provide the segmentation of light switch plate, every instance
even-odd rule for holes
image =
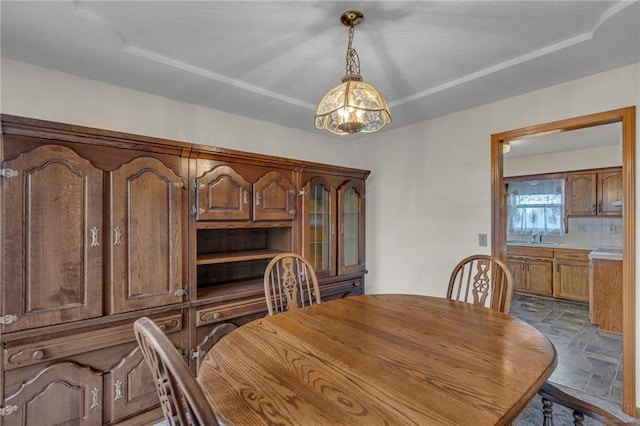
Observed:
[[[479,236],[479,246],[484,247],[488,246],[487,245],[487,234],[483,233],[480,233]]]

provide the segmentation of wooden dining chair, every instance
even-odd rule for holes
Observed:
[[[593,419],[605,425],[637,425],[637,421],[631,421],[623,420],[615,414],[603,408],[578,398],[567,393],[547,381],[538,393],[542,397],[543,413],[543,426],[554,426],[553,407],[553,403],[566,407],[572,412],[573,422],[575,426],[583,426],[586,417]]]
[[[200,386],[190,371],[181,355],[161,329],[150,319],[146,317],[142,317],[135,321],[133,326],[135,335],[145,360],[153,376],[163,412],[169,425],[218,425],[217,419],[209,403]]]
[[[472,255],[460,261],[454,268],[450,277],[447,293],[447,298],[454,300],[459,300],[484,306],[488,306],[501,312],[508,312],[511,304],[513,288],[513,277],[506,264],[498,259],[487,255]]]
[[[301,256],[294,253],[283,253],[273,258],[267,266],[264,275],[264,288],[269,316],[285,311],[316,304],[321,302],[320,293],[317,278],[313,267]]]

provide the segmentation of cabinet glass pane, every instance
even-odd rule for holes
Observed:
[[[309,202],[309,260],[315,270],[324,270],[329,269],[330,253],[330,220],[331,210],[329,192],[323,185],[316,185],[312,187]]]
[[[355,265],[358,264],[359,244],[359,231],[360,209],[359,197],[355,189],[351,188],[344,193],[344,208],[343,227],[344,259],[345,266]]]

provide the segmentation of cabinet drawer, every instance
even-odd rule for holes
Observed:
[[[219,322],[255,313],[263,312],[267,312],[266,300],[262,297],[261,298],[251,299],[236,303],[220,305],[197,310],[196,321],[196,327]]]
[[[320,286],[321,300],[325,301],[346,296],[355,295],[360,295],[364,293],[363,279],[353,279],[355,280],[342,281]]]
[[[564,249],[562,250],[555,250],[555,255],[556,259],[567,260],[589,261],[588,255],[589,251],[584,250]]]
[[[49,339],[38,342],[7,347],[4,351],[5,359],[5,370],[13,369],[45,361],[53,360],[100,349],[135,340],[132,324],[126,324],[58,338]],[[155,319],[154,320],[165,333],[172,333],[183,329],[183,322],[181,313]]]
[[[521,256],[541,258],[553,258],[554,250],[549,248],[535,247],[512,246],[508,246],[507,251],[507,256]]]

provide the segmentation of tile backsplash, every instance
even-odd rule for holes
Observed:
[[[561,236],[543,236],[543,240],[549,242],[553,242],[590,247],[622,247],[622,217],[577,217],[568,219],[568,232]],[[521,235],[508,235],[508,240],[525,240],[528,239]]]

